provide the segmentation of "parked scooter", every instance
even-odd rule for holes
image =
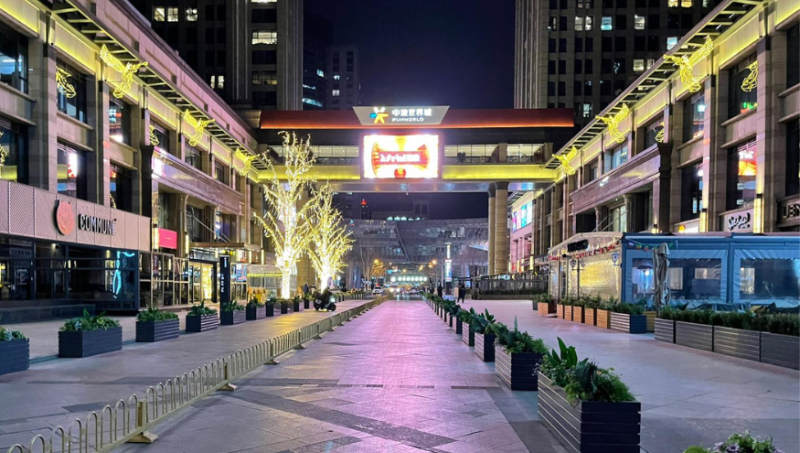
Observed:
[[[336,311],[336,306],[335,302],[336,298],[330,291],[327,287],[322,293],[318,292],[314,294],[314,300],[313,302],[315,310],[320,311],[318,310]]]

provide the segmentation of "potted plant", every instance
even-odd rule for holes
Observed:
[[[656,340],[671,343],[675,343],[675,309],[670,307],[666,307],[661,310],[658,317],[654,322],[654,337]]]
[[[534,299],[537,305],[537,310],[539,315],[545,317],[555,312],[555,302],[552,296],[548,293],[545,293],[534,296]]]
[[[646,316],[643,315],[644,307],[638,304],[619,303],[609,306],[611,312],[610,321],[610,328],[616,330],[633,334],[647,333]]]
[[[306,310],[310,309],[311,295],[309,294],[308,296],[304,296],[303,299],[303,306],[305,310]]]
[[[202,332],[218,328],[219,320],[217,311],[211,308],[205,307],[204,302],[201,302],[201,304],[192,306],[186,316],[186,333],[193,333]]]
[[[291,301],[287,299],[281,299],[279,300],[280,306],[280,314],[288,314],[289,306]]]
[[[502,381],[512,390],[523,390],[538,391],[538,376],[536,372],[543,356],[547,353],[547,349],[542,339],[534,339],[526,332],[519,332],[515,317],[514,329],[499,333],[495,345],[495,371]]]
[[[599,296],[595,296],[593,297],[589,297],[585,299],[583,310],[584,324],[591,325],[597,325],[597,310],[600,306],[601,300]]]
[[[484,313],[474,317],[471,326],[474,333],[474,339],[475,353],[479,358],[485,362],[494,362],[494,343],[498,332],[502,333],[506,327],[500,323],[496,323],[494,316],[489,313],[487,308]]]
[[[83,317],[70,319],[62,326],[59,332],[59,357],[76,358],[87,357],[114,351],[121,350],[122,346],[122,328],[116,320],[107,317],[102,313],[96,316],[90,314],[84,309]]]
[[[569,321],[573,321],[573,310],[574,310],[573,306],[575,303],[575,299],[571,297],[567,297],[562,300],[563,308],[563,319]]]
[[[676,312],[675,325],[675,343],[680,345],[708,351],[713,351],[713,325],[711,324],[712,310],[685,310],[680,312]]]
[[[266,308],[265,304],[259,301],[257,297],[253,296],[250,300],[246,306],[246,320],[255,320],[262,319],[266,317]]]
[[[584,323],[584,306],[587,299],[581,298],[576,298],[573,303],[573,322]]]
[[[0,375],[27,370],[29,367],[30,354],[29,341],[21,332],[0,327]]]
[[[454,314],[455,322],[455,334],[463,336],[463,329],[464,319],[466,318],[468,323],[468,317],[470,316],[469,312],[465,310],[459,306],[456,313]]]
[[[293,312],[297,312],[301,311],[301,302],[302,298],[299,296],[295,296],[295,297],[292,301],[292,310]]]
[[[179,338],[180,322],[177,314],[169,311],[164,311],[154,306],[150,306],[147,310],[141,311],[137,314],[136,327],[136,342],[155,342]]]
[[[600,303],[595,313],[595,318],[596,326],[602,328],[606,329],[610,329],[611,313],[612,307],[616,304],[616,300],[614,298],[610,298],[605,302]]]
[[[466,323],[466,328],[462,328],[462,341],[470,347],[474,346],[474,342],[475,332],[473,326],[473,319],[478,316],[473,307],[469,311],[463,310],[460,313],[459,317],[462,323]]]
[[[545,354],[538,372],[539,398],[539,414],[545,425],[569,451],[582,452],[612,451],[616,453],[639,453],[641,409],[641,404],[635,400],[628,388],[611,369],[603,369],[587,359],[579,361],[574,347],[568,347],[558,338],[560,354],[555,351]]]
[[[235,325],[243,323],[246,321],[245,307],[235,301],[222,305],[221,316],[221,325]]]
[[[265,305],[266,311],[266,317],[274,317],[275,315],[275,307],[277,300],[273,297],[269,297],[271,298],[268,298]]]
[[[800,317],[796,314],[771,314],[767,315],[757,314],[752,322],[753,328],[760,331],[760,362],[796,369],[800,369]]]
[[[771,439],[760,440],[751,436],[749,432],[745,431],[744,433],[736,433],[729,437],[726,441],[715,444],[713,448],[707,448],[700,446],[692,446],[685,450],[684,453],[728,453],[732,452],[741,453],[781,453],[783,451],[774,446]]]

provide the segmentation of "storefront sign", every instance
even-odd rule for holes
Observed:
[[[56,205],[55,216],[55,220],[58,231],[63,235],[69,235],[74,230],[75,224],[75,218],[72,205],[70,203],[59,200]]]
[[[365,135],[362,153],[363,176],[367,179],[428,179],[437,178],[439,174],[439,135]]]
[[[109,235],[116,235],[116,219],[101,219],[94,216],[79,214],[78,219],[78,227],[80,230]]]
[[[157,238],[157,246],[162,248],[177,249],[178,247],[178,235],[176,231],[166,229],[156,228]]]
[[[796,225],[800,224],[800,199],[794,199],[785,201],[780,204],[779,213],[779,225]]]
[[[231,274],[230,261],[230,256],[226,255],[221,255],[219,258],[219,264],[220,304],[223,305],[231,303],[231,285],[230,278]]]
[[[739,211],[734,213],[726,214],[723,220],[723,228],[729,232],[752,232],[753,228],[753,209],[743,211]]]
[[[420,125],[439,125],[450,106],[444,106],[376,106],[372,107],[352,107],[362,125],[375,126]]]

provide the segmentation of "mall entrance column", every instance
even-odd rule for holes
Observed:
[[[494,256],[495,248],[494,235],[495,217],[494,213],[495,205],[495,186],[493,183],[489,185],[488,210],[488,275],[494,275]]]
[[[493,235],[494,251],[492,257],[494,264],[494,273],[499,274],[508,273],[509,250],[510,246],[509,242],[508,219],[508,182],[499,182],[494,184],[495,188],[494,207],[494,228]]]

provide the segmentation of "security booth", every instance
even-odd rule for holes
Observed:
[[[655,273],[653,263],[653,250],[664,243],[670,252],[666,283],[673,303],[690,307],[735,308],[751,305],[772,305],[781,310],[793,310],[800,307],[800,239],[797,235],[777,233],[760,235],[725,233],[710,233],[702,235],[664,235],[608,233],[592,233],[578,235],[551,249],[550,257],[553,268],[558,265],[558,270],[551,273],[551,293],[556,297],[600,296],[633,303],[643,301],[651,305],[655,291]]]

